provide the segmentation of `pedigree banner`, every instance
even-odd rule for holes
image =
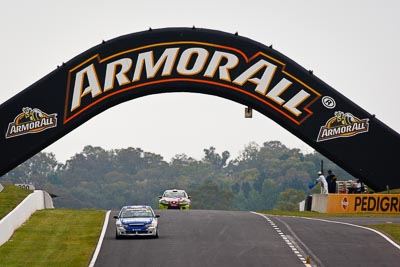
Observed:
[[[271,47],[235,34],[205,29],[183,28],[168,28],[129,34],[102,43],[82,53],[59,67],[12,98],[0,105],[0,176],[98,114],[120,103],[148,95],[175,92],[187,92],[207,94],[222,97],[252,108],[267,116],[321,153],[375,190],[382,190],[387,187],[400,189],[400,178],[395,168],[398,160],[394,155],[400,151],[400,136],[373,116],[340,93],[316,77],[313,73]],[[131,131],[137,130],[133,121]],[[244,130],[242,134],[252,135]],[[24,62],[22,57],[18,62]]]
[[[393,213],[400,214],[400,194],[329,194],[328,198],[327,207],[327,213],[333,214],[338,213]]]

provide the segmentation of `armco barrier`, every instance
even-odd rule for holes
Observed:
[[[54,208],[52,200],[50,196],[47,192],[40,190],[36,190],[29,195],[13,210],[3,218],[0,222],[0,246],[9,240],[15,230],[21,226],[36,210],[40,210],[48,208]]]

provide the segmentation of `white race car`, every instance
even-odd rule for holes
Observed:
[[[120,211],[118,216],[113,216],[116,220],[116,239],[120,239],[121,237],[138,236],[149,236],[154,238],[158,238],[158,219],[161,215],[156,215],[153,210],[150,206],[124,206]]]

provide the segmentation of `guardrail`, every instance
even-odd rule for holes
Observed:
[[[52,199],[48,193],[44,191],[40,190],[36,190],[29,195],[13,210],[2,219],[0,221],[0,246],[6,242],[7,242],[17,228],[18,229],[36,210],[40,210],[50,208],[54,208]]]

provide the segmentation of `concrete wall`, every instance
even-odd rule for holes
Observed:
[[[304,211],[305,209],[305,200],[304,200],[300,202],[299,203],[299,211]]]
[[[327,212],[328,200],[328,194],[313,194],[312,197],[312,205],[311,209],[312,211],[316,211],[321,213],[325,213]]]
[[[36,190],[29,195],[13,210],[0,221],[0,246],[6,242],[11,237],[15,230],[21,226],[36,210],[40,210],[48,208],[54,208],[52,200],[50,196],[47,192],[40,190]]]

